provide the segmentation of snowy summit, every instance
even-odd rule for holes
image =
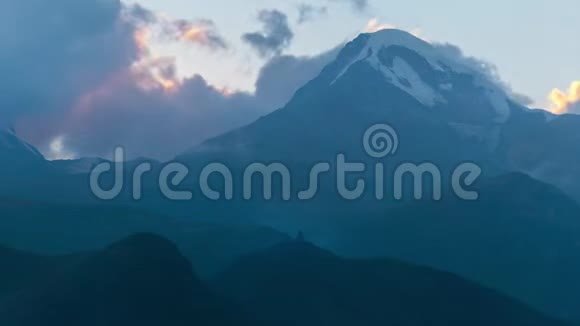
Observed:
[[[346,75],[353,66],[364,62],[383,75],[386,81],[412,96],[419,102],[428,107],[447,104],[452,101],[454,89],[458,86],[466,89],[466,85],[457,85],[465,82],[466,78],[459,78],[466,75],[471,77],[472,84],[468,86],[477,91],[484,96],[488,103],[496,111],[496,122],[504,122],[510,117],[510,106],[508,97],[502,89],[482,73],[450,56],[441,47],[429,43],[404,31],[393,29],[386,29],[373,33],[363,34],[347,45],[343,51],[347,51],[356,53],[337,75],[331,83],[333,85]]]

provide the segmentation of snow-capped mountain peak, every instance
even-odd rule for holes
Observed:
[[[369,34],[363,34],[344,48],[343,53],[349,53],[348,59],[331,81],[331,86],[343,78],[356,64],[365,63],[382,74],[387,82],[410,95],[426,107],[434,107],[440,105],[458,104],[459,99],[453,96],[456,88],[461,88],[461,92],[464,96],[467,91],[481,98],[473,99],[477,102],[486,102],[488,107],[492,108],[494,112],[494,122],[499,123],[505,122],[510,117],[510,106],[508,97],[503,90],[486,76],[472,67],[453,58],[440,48],[401,30],[389,29]]]
[[[367,40],[364,48],[359,51],[359,55],[350,62],[337,77],[338,80],[354,63],[364,60],[371,62],[377,62],[379,54],[382,49],[392,46],[400,46],[414,51],[422,56],[434,67],[443,70],[443,69],[438,62],[440,58],[432,45],[404,31],[393,29],[386,29],[370,34],[362,34],[361,37],[365,37]],[[347,48],[355,46],[355,43],[350,42],[346,47]]]

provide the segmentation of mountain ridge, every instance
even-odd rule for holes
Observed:
[[[532,312],[529,308],[499,294],[458,278],[451,274],[388,259],[358,260],[341,258],[304,241],[294,241],[243,258],[214,281],[214,286],[222,293],[241,303],[246,310],[251,312],[261,320],[279,325],[318,325],[326,323],[336,325],[354,325],[364,318],[364,325],[489,325],[493,324],[530,326],[565,325],[557,321]]]

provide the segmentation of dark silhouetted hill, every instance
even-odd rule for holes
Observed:
[[[517,301],[453,275],[392,260],[381,259],[369,260],[353,260],[340,258],[303,241],[297,241],[282,245],[267,251],[247,257],[236,264],[215,281],[215,287],[235,300],[242,303],[245,309],[262,320],[274,325],[363,325],[367,326],[378,325],[424,326],[428,325],[461,326],[469,325],[552,326],[565,324],[543,316]]]
[[[29,284],[20,284],[19,289],[1,297],[0,304],[0,325],[7,326],[108,325],[112,326],[145,325],[157,326],[200,325],[246,325],[250,322],[211,294],[202,282],[196,277],[189,262],[179,252],[175,245],[157,236],[149,234],[139,234],[114,244],[101,252],[85,255],[82,259],[76,258],[72,263],[64,263],[57,272],[46,264],[46,258],[36,258],[26,255],[19,255],[3,250],[0,259],[4,262],[9,261],[26,273],[37,273],[36,281]]]

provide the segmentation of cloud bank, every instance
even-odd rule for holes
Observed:
[[[174,57],[154,57],[149,49],[152,38],[161,37],[213,50],[228,49],[228,44],[211,21],[202,19],[189,21],[172,19],[159,15],[139,6],[126,6],[115,0],[66,0],[49,3],[39,0],[7,0],[1,5],[0,40],[8,51],[0,52],[0,70],[11,76],[0,81],[0,92],[10,95],[0,97],[0,125],[15,123],[18,134],[38,147],[50,158],[89,157],[109,157],[117,145],[124,145],[130,157],[148,157],[167,160],[207,139],[248,123],[284,105],[298,88],[316,76],[337,50],[311,57],[273,56],[260,71],[255,93],[224,90],[211,85],[200,75],[182,79],[178,75]],[[261,16],[264,26],[265,47],[271,47],[274,54],[292,39],[285,15],[273,11],[264,11]],[[16,30],[21,33],[6,33]]]
[[[0,6],[0,40],[2,47],[0,54],[0,71],[4,72],[0,85],[0,104],[1,120],[11,121],[23,115],[41,112],[65,110],[73,104],[78,95],[96,87],[109,77],[110,73],[127,67],[139,57],[139,49],[133,41],[134,26],[129,22],[121,18],[122,6],[119,1],[85,0],[65,0],[54,2],[39,0],[4,0]]]
[[[502,79],[497,66],[483,59],[467,56],[463,52],[458,46],[450,44],[433,44],[441,53],[450,59],[460,63],[461,64],[480,74],[485,78],[500,88],[514,101],[522,105],[527,106],[531,105],[534,101],[526,95],[515,92],[509,84]]]

